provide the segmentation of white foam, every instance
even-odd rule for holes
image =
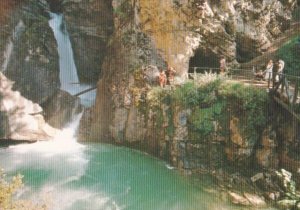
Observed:
[[[14,151],[14,152],[19,153],[25,153],[32,152],[43,153],[44,156],[52,156],[58,154],[76,153],[86,147],[76,142],[76,132],[80,122],[81,116],[82,118],[82,113],[81,113],[75,117],[73,121],[73,122],[68,125],[61,131],[55,136],[53,140],[45,141],[40,141],[35,143],[29,144],[22,144],[14,146],[12,146],[8,147]],[[77,156],[77,160],[79,160],[78,158]]]

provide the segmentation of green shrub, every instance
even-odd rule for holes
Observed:
[[[188,82],[183,85],[180,87],[176,88],[176,89],[172,94],[172,98],[178,103],[184,106],[185,107],[192,107],[197,105],[206,107],[209,106],[215,102],[217,98],[216,93],[221,83],[221,81],[219,80],[215,80],[211,82],[201,86],[197,86],[196,84],[192,82]]]
[[[22,210],[26,209],[35,210],[45,210],[47,209],[46,205],[42,204],[43,205],[35,204],[31,201],[23,200],[15,200],[13,197],[17,191],[21,189],[23,187],[23,183],[22,180],[23,176],[19,175],[14,176],[10,181],[7,181],[6,176],[6,175],[3,170],[4,169],[0,169],[0,209],[3,210]]]
[[[221,114],[225,114],[227,113],[222,113],[225,106],[225,102],[218,101],[210,107],[206,108],[204,108],[196,107],[191,115],[189,119],[189,127],[191,132],[193,133],[191,138],[194,139],[199,137],[200,138],[204,138],[208,136],[213,133],[215,129],[214,125],[214,121],[218,120]]]
[[[148,93],[146,103],[147,109],[151,109],[162,115],[163,103],[167,108],[166,112],[169,123],[166,129],[167,134],[171,136],[174,134],[173,116],[175,107],[180,107],[180,109],[190,109],[192,112],[188,118],[188,124],[190,139],[199,140],[209,136],[215,131],[215,122],[221,123],[223,128],[221,132],[225,135],[228,133],[228,120],[231,115],[239,117],[242,120],[241,123],[242,128],[245,134],[251,141],[255,142],[265,127],[267,120],[268,94],[264,89],[242,84],[243,83],[222,82],[217,79],[208,83],[200,84],[188,82],[179,87],[171,89],[156,87],[152,88]],[[156,125],[159,126],[163,125],[163,117],[156,117]]]
[[[227,101],[228,106],[231,107],[232,112],[237,116],[244,116],[245,120],[245,126],[243,129],[248,137],[251,139],[256,140],[264,128],[267,122],[267,109],[269,102],[268,95],[266,91],[255,87],[249,86],[239,83],[225,83],[221,88],[219,92],[222,98]]]
[[[299,57],[300,51],[300,45],[298,42],[298,38],[299,40],[300,36],[296,36],[298,37],[293,38],[282,47],[278,50],[277,55],[278,58],[283,60],[285,61],[285,65],[284,72],[287,74],[293,75],[300,76],[300,61]]]

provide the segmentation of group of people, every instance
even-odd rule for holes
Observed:
[[[267,64],[265,70],[261,70],[257,72],[254,72],[255,77],[258,78],[266,80],[272,79],[273,77],[273,72],[276,72],[275,80],[278,81],[279,81],[280,78],[279,78],[282,73],[283,73],[284,65],[285,65],[284,61],[280,59],[274,64],[273,60],[271,58]],[[277,66],[276,67],[276,68],[273,67]]]
[[[261,70],[257,72],[254,71],[254,73],[255,77],[260,79],[267,80],[272,79],[273,77],[273,72],[276,72],[275,81],[279,82],[280,76],[283,72],[284,66],[285,64],[283,60],[280,59],[274,64],[273,60],[269,60],[269,61],[266,66],[265,70]],[[161,88],[164,88],[167,84],[172,86],[176,72],[174,68],[169,65],[167,65],[167,70],[160,69],[158,77],[158,82]],[[220,65],[220,74],[222,74],[226,73],[227,69],[226,60],[224,56],[222,56],[219,61]]]
[[[170,85],[173,83],[175,75],[176,72],[174,68],[168,65],[167,69],[165,72],[161,67],[160,72],[158,77],[158,81],[161,88],[162,86],[162,88],[166,86],[167,84]]]

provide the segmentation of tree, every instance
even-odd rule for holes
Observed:
[[[36,204],[30,201],[26,200],[20,200],[14,199],[14,197],[15,193],[23,187],[23,183],[22,180],[23,176],[19,174],[15,176],[9,181],[7,181],[6,174],[5,174],[3,169],[0,169],[0,209],[3,210],[22,210],[26,209],[35,210],[46,210],[47,208],[45,204]]]

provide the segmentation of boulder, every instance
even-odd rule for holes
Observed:
[[[46,114],[45,118],[48,123],[52,126],[60,129],[64,127],[67,123],[71,122],[76,115],[83,111],[83,107],[80,103],[80,98],[76,97],[75,97],[64,91],[60,90],[53,96],[47,101],[43,104],[43,109]]]
[[[47,124],[44,119],[42,115],[43,111],[41,107],[37,104],[27,99],[20,94],[20,92],[12,90],[12,85],[13,83],[9,80],[0,72],[0,94],[1,98],[0,103],[0,112],[5,114],[6,117],[4,118],[7,123],[7,127],[5,128],[6,138],[14,140],[25,140],[29,141],[46,140],[50,140],[56,135],[58,131]],[[2,124],[1,123],[1,128],[3,129]]]

